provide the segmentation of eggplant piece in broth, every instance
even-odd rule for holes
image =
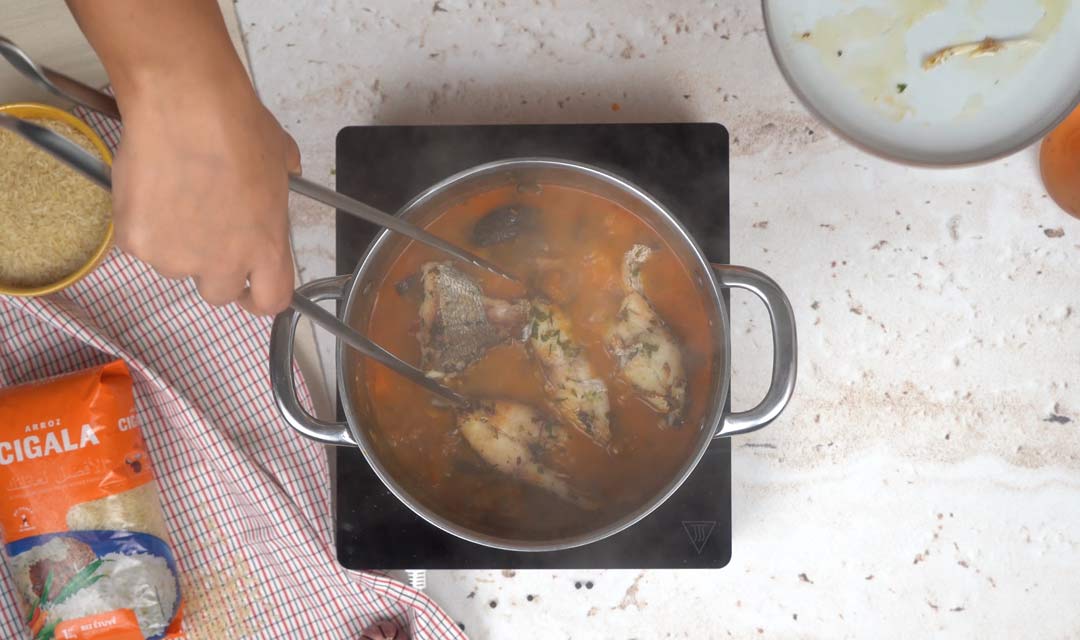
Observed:
[[[472,243],[479,247],[487,247],[511,241],[520,235],[535,228],[537,212],[534,208],[522,205],[509,205],[496,208],[477,221],[472,231]]]

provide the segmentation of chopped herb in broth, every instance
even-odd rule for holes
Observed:
[[[480,532],[524,540],[577,535],[619,519],[651,500],[687,462],[699,438],[710,390],[713,341],[701,293],[685,266],[646,223],[615,203],[580,190],[545,183],[527,191],[508,187],[478,194],[448,210],[426,227],[437,235],[466,247],[516,274],[530,285],[528,290],[457,262],[452,266],[478,289],[464,316],[492,333],[486,337],[463,333],[476,347],[450,359],[454,372],[448,383],[472,398],[483,399],[488,413],[460,412],[439,405],[391,371],[370,363],[363,381],[373,401],[375,444],[392,475],[429,508]],[[432,264],[447,264],[444,255],[414,243],[383,274],[366,332],[372,339],[409,362],[421,364],[422,294],[415,278]],[[509,211],[529,211],[528,224],[516,229]],[[500,209],[499,219],[487,218],[479,244],[473,241],[478,221]],[[513,317],[511,329],[498,329],[499,321]],[[473,291],[470,284],[460,283],[460,291]]]

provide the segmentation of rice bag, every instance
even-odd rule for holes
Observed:
[[[135,413],[131,375],[124,362],[117,362],[53,379],[0,390],[0,531],[5,559],[34,640],[175,640],[183,638],[181,597],[176,562],[170,544],[153,469]]]

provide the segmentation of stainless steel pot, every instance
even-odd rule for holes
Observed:
[[[298,315],[290,310],[276,317],[271,337],[270,374],[277,405],[289,425],[307,437],[325,444],[359,447],[377,475],[400,500],[425,520],[449,533],[478,544],[516,551],[549,551],[581,546],[610,536],[640,521],[672,495],[692,472],[713,439],[751,432],[768,424],[780,414],[793,393],[796,376],[796,335],[793,312],[787,297],[774,281],[758,271],[738,266],[710,264],[688,231],[660,202],[618,176],[596,168],[564,160],[527,158],[500,161],[469,169],[435,185],[408,203],[397,215],[423,225],[450,206],[473,194],[509,184],[556,184],[583,189],[615,201],[646,220],[680,256],[696,278],[706,302],[714,342],[710,401],[693,454],[660,492],[640,508],[607,525],[570,537],[540,540],[497,536],[471,530],[413,497],[380,460],[372,441],[373,418],[364,384],[365,361],[340,342],[337,347],[338,390],[346,416],[346,422],[329,422],[313,417],[300,406],[295,393],[293,373],[293,342]],[[725,414],[731,371],[729,319],[722,292],[724,287],[746,289],[760,298],[770,313],[773,338],[773,369],[770,387],[763,400],[751,410]],[[397,234],[384,230],[364,254],[352,275],[322,279],[301,287],[298,292],[315,300],[338,300],[340,318],[362,331],[367,325],[374,296],[366,295],[375,289],[388,266],[410,241]]]

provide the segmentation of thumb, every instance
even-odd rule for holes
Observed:
[[[296,175],[302,175],[302,170],[301,155],[297,144],[291,136],[283,130],[283,135],[285,139],[285,153],[286,167],[289,174]]]

